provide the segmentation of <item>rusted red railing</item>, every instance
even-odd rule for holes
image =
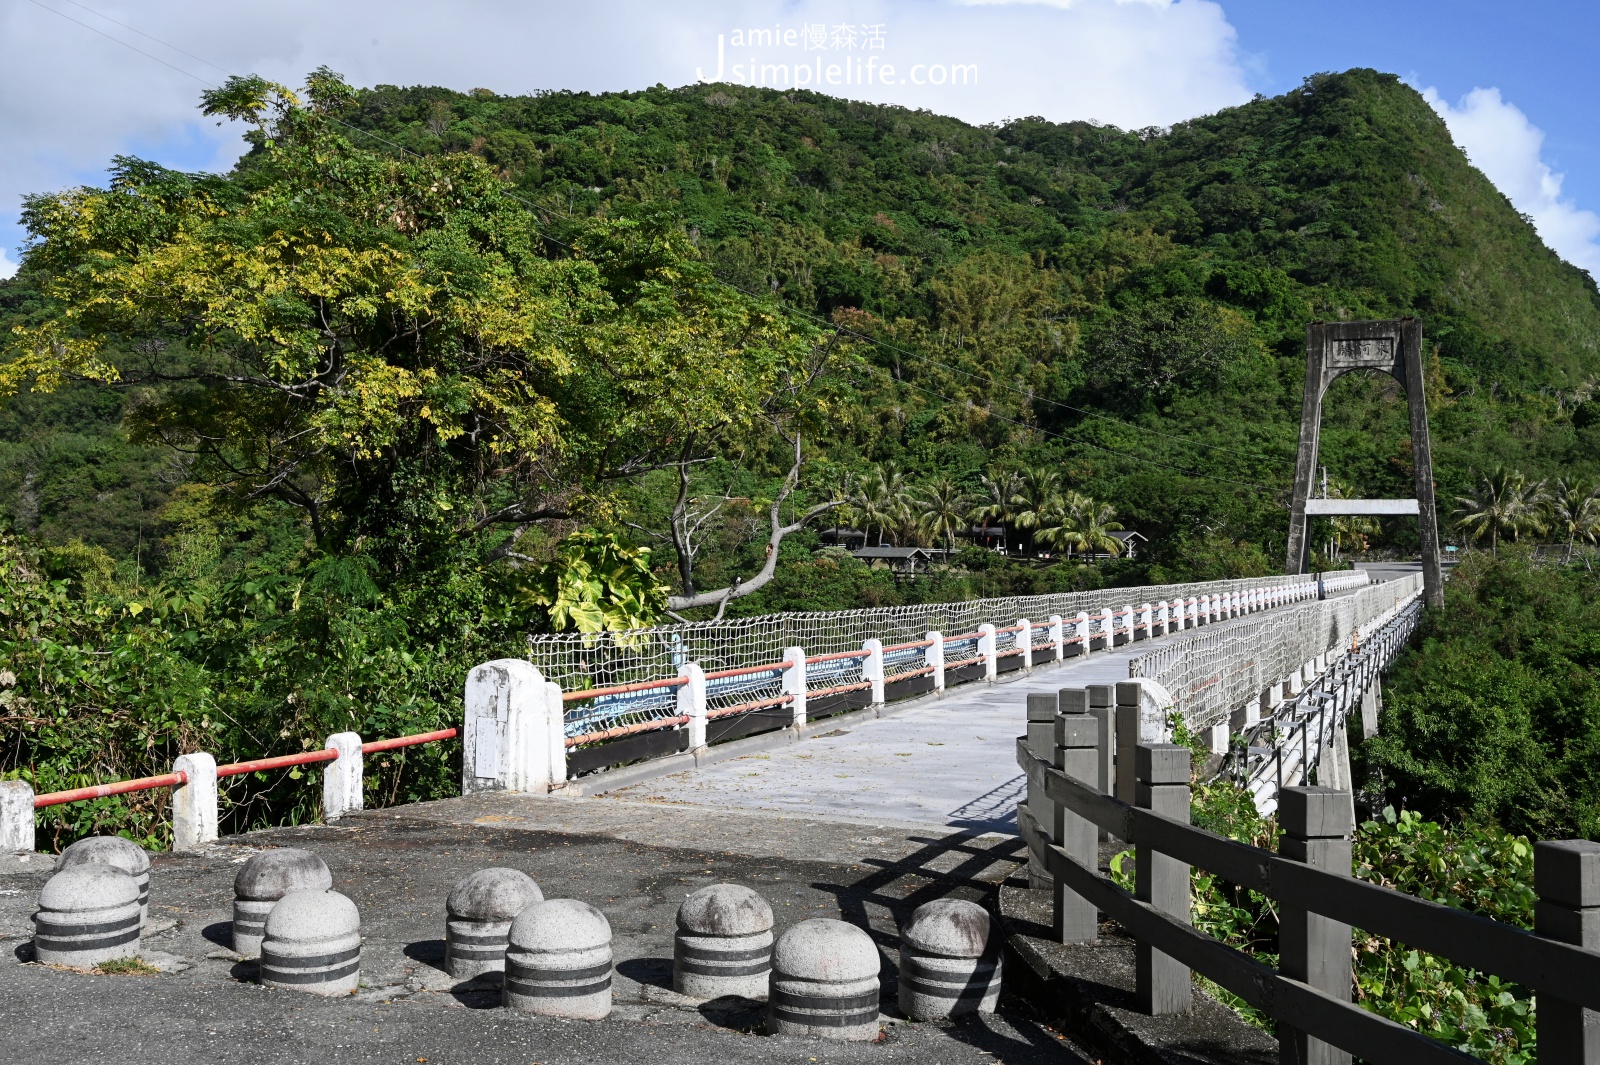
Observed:
[[[179,786],[188,782],[187,773],[175,771],[167,774],[36,795],[33,804],[35,809],[56,805],[158,788]],[[326,748],[293,754],[219,765],[216,771],[218,779],[257,772],[334,761],[338,756],[337,750]],[[406,747],[453,738],[460,734],[457,728],[374,741],[362,744],[363,754]]]
[[[809,664],[857,658],[864,658],[869,656],[871,652],[862,649],[808,657],[805,661]]]
[[[687,678],[677,677],[659,680],[622,685],[596,689],[588,689],[562,693],[563,702],[569,702],[668,687],[678,687],[687,683]]]
[[[781,662],[772,664],[719,670],[705,673],[704,678],[708,681],[761,673],[781,672],[789,668],[789,663]]]

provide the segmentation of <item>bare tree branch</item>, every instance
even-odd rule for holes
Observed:
[[[787,525],[781,521],[781,507],[797,487],[802,460],[801,435],[797,432],[793,440],[794,458],[782,488],[773,501],[769,511],[770,532],[763,566],[755,575],[714,591],[694,593],[691,586],[686,587],[685,594],[669,597],[667,607],[669,613],[705,607],[717,606],[716,618],[720,620],[729,601],[754,593],[771,581],[775,574],[780,545],[785,537],[805,527],[814,519],[844,504],[845,500],[833,500],[813,506]]]

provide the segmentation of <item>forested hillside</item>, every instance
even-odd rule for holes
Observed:
[[[1304,324],[1313,319],[1419,314],[1425,322],[1441,497],[1464,493],[1477,471],[1502,462],[1534,476],[1600,473],[1600,411],[1587,403],[1600,368],[1600,298],[1590,277],[1559,260],[1460,152],[1423,98],[1391,76],[1358,69],[1161,132],[1023,120],[996,127],[820,96],[719,85],[596,96],[562,93],[523,97],[382,86],[341,100],[339,115],[352,142],[375,151],[479,155],[534,209],[549,253],[559,256],[589,219],[668,215],[727,285],[776,298],[801,322],[834,323],[870,340],[835,384],[842,394],[811,433],[800,497],[815,500],[843,474],[893,463],[911,485],[947,477],[975,497],[997,467],[1058,469],[1066,485],[1113,505],[1122,524],[1151,538],[1149,557],[1164,575],[1219,575],[1279,565],[1299,405]],[[53,539],[80,536],[125,557],[172,530],[165,502],[187,475],[184,463],[128,444],[116,428],[126,395],[68,393],[11,400],[0,428],[0,490],[15,527]],[[1342,380],[1333,390],[1323,461],[1346,494],[1405,494],[1411,476],[1402,396],[1388,379]],[[698,566],[709,583],[749,570],[763,548],[759,502],[775,492],[784,456],[745,444],[695,468],[693,492],[757,501],[728,507]],[[653,544],[663,531],[677,480],[664,471],[623,482],[609,504],[587,516]],[[25,318],[37,305],[27,269],[0,294],[6,315]],[[1415,534],[1399,520],[1374,539],[1408,544]]]

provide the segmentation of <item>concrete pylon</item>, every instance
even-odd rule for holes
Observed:
[[[1319,515],[1415,513],[1418,517],[1426,603],[1434,608],[1443,605],[1442,576],[1421,348],[1422,332],[1420,319],[1408,317],[1390,320],[1310,323],[1307,328],[1307,363],[1298,456],[1287,543],[1286,573],[1301,574],[1308,572],[1310,548],[1308,505]],[[1310,500],[1318,459],[1322,402],[1329,385],[1342,374],[1357,369],[1375,369],[1391,374],[1404,388],[1408,399],[1416,503],[1404,500]]]

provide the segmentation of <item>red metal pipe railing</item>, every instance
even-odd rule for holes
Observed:
[[[831,687],[807,692],[808,698],[859,690],[871,689],[871,682],[863,682]]]
[[[35,809],[67,803],[165,787],[174,787],[188,783],[187,773],[176,771],[167,774],[36,795],[33,804]],[[217,769],[217,778],[222,778],[275,769],[333,761],[339,756],[335,749],[321,749],[294,754],[220,765]],[[431,732],[369,742],[362,745],[363,754],[418,745],[457,737],[459,729],[451,728]]]
[[[869,651],[863,649],[809,657],[805,660],[809,664],[855,658],[864,658],[869,656]]]
[[[934,641],[930,640],[922,640],[903,643],[885,647],[882,649],[886,654],[891,652],[918,648],[932,646]]]
[[[782,662],[768,665],[752,666],[715,671],[706,673],[704,677],[707,681],[760,673],[779,672],[786,670],[789,666],[789,662]]]
[[[686,714],[677,716],[646,721],[566,738],[563,744],[568,748],[588,743],[598,742],[647,731],[672,727],[688,723],[690,719]]]
[[[651,689],[682,686],[687,683],[687,678],[677,677],[660,680],[629,684],[605,688],[582,690],[562,693],[563,702],[568,702],[624,694]]]
[[[308,751],[298,754],[272,757],[222,765],[217,767],[217,777],[221,778],[302,765],[333,761],[339,756],[337,750],[325,748],[318,750]]]
[[[793,702],[795,696],[789,695],[748,702],[736,705],[708,710],[706,716],[708,720],[732,715],[766,707],[782,705]]]
[[[432,732],[369,742],[362,745],[363,754],[418,745],[425,743],[454,738],[460,734],[456,727]]]
[[[34,799],[34,807],[37,808],[155,788],[176,786],[187,782],[187,775],[182,772],[173,772],[168,774],[37,795]]]

